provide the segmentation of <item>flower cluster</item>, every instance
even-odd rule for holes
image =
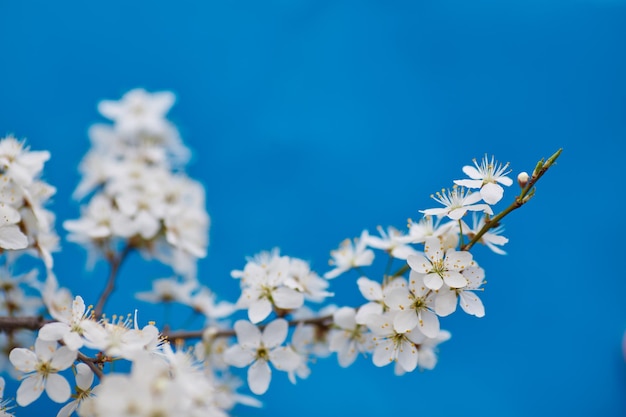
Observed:
[[[80,164],[81,179],[74,196],[83,202],[81,218],[64,222],[69,240],[85,246],[93,257],[102,257],[111,265],[109,279],[94,308],[60,284],[53,272],[52,255],[58,240],[53,230],[54,216],[42,206],[55,190],[38,179],[48,152],[32,152],[11,136],[0,141],[0,249],[5,264],[0,267],[1,331],[10,364],[9,375],[21,379],[14,401],[25,408],[44,394],[61,405],[57,417],[150,416],[227,416],[236,405],[261,406],[259,399],[241,392],[245,385],[257,397],[268,391],[274,372],[283,372],[292,383],[310,376],[314,360],[335,354],[340,367],[349,367],[361,356],[380,368],[392,364],[395,375],[436,367],[439,345],[452,337],[450,332],[441,328],[441,321],[459,309],[477,318],[486,315],[479,293],[484,289],[485,273],[470,251],[475,244],[483,244],[497,254],[504,254],[501,219],[533,197],[535,183],[555,161],[560,151],[528,175],[517,177],[521,190],[513,204],[496,215],[496,205],[504,196],[503,186],[512,186],[507,164],[501,165],[492,157],[462,168],[469,179],[456,180],[451,188],[432,197],[444,207],[425,209],[417,222],[409,220],[407,229],[378,227],[378,236],[363,230],[357,238],[344,240],[330,255],[330,269],[318,274],[306,260],[281,254],[278,248],[248,258],[241,269],[233,269],[230,276],[239,281],[241,292],[234,302],[221,301],[196,273],[196,261],[206,255],[209,223],[203,186],[185,175],[183,168],[191,153],[183,144],[174,125],[165,118],[175,99],[171,92],[150,93],[139,89],[128,92],[120,101],[101,101],[98,111],[113,124],[97,124],[89,131],[93,147]],[[151,277],[152,289],[135,294],[138,301],[190,308],[192,321],[175,330],[177,323],[139,325],[137,310],[124,316],[107,316],[104,311],[125,257],[134,250],[173,269],[169,277]],[[348,274],[356,275],[356,288],[363,300],[356,306],[330,304],[332,281]],[[40,258],[47,274],[44,282],[38,281],[38,270],[14,275],[16,254],[30,253]],[[0,377],[0,416],[11,416],[12,402],[2,399],[4,380]],[[200,328],[187,328],[199,315],[204,319]],[[23,338],[26,329],[34,330],[36,334]],[[374,264],[380,259],[384,272]],[[471,211],[471,227],[465,220]]]
[[[46,267],[51,268],[53,263],[51,253],[58,249],[58,237],[54,229],[55,215],[44,207],[51,197],[56,193],[56,189],[39,178],[45,163],[50,157],[49,151],[31,151],[22,142],[11,135],[0,140],[0,249],[19,251],[15,253],[30,253],[43,259]]]
[[[83,178],[74,195],[78,198],[91,197],[78,220],[65,220],[64,227],[71,232],[67,239],[91,247],[106,254],[124,242],[174,268],[177,273],[193,279],[195,275],[196,260],[205,256],[208,243],[209,218],[205,209],[205,195],[202,185],[187,177],[181,169],[189,154],[180,139],[176,127],[164,117],[174,103],[174,95],[169,92],[150,94],[140,88],[129,92],[119,101],[102,101],[98,107],[102,115],[112,120],[113,124],[96,124],[90,130],[92,148],[79,165]]]

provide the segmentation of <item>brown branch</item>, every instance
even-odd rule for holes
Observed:
[[[31,330],[38,330],[46,324],[55,321],[51,320],[45,319],[41,316],[14,317],[0,316],[0,332],[9,332],[22,329]]]
[[[513,211],[519,208],[528,202],[534,195],[535,189],[534,187],[537,182],[548,170],[555,162],[562,152],[562,148],[556,152],[546,161],[540,160],[535,168],[531,177],[527,183],[522,189],[520,193],[511,204],[511,205],[497,215],[492,218],[472,237],[471,241],[464,245],[461,245],[460,249],[464,251],[469,251],[473,245],[480,241],[483,235],[493,228],[497,227],[502,219]]]
[[[120,268],[123,262],[134,247],[129,242],[119,254],[109,253],[107,257],[110,265],[110,271],[106,285],[94,309],[94,317],[98,318],[101,317],[105,304],[111,294],[115,288],[115,282]]]
[[[203,335],[210,327],[198,330],[180,330],[171,332],[165,328],[162,333],[164,337],[170,340],[199,339],[203,337]],[[331,315],[317,317],[299,320],[293,320],[288,322],[289,326],[293,327],[299,324],[310,324],[322,327],[329,327],[332,323],[334,317]],[[232,329],[217,329],[210,335],[215,338],[220,337],[230,337],[235,336],[236,332]],[[267,324],[258,326],[261,330],[265,328]]]
[[[98,359],[88,357],[79,351],[78,352],[77,359],[84,363],[91,369],[94,374],[98,376],[99,380],[103,379],[104,375],[102,371],[98,365],[95,363],[98,362]]]

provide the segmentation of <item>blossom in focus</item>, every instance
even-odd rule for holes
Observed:
[[[83,331],[84,345],[89,348],[104,352],[107,356],[120,357],[131,360],[146,352],[156,352],[160,346],[162,341],[159,330],[153,325],[149,324],[140,329],[138,328],[136,317],[134,321],[129,315],[125,317],[112,316],[112,320],[105,319],[98,322],[92,320],[83,322]]]
[[[325,273],[324,277],[328,279],[332,279],[353,268],[358,267],[371,265],[374,259],[374,252],[367,248],[368,233],[365,229],[359,237],[351,241],[347,239],[343,241],[338,249],[331,251],[331,259],[328,264],[336,266],[335,268]]]
[[[454,288],[460,288],[467,285],[466,279],[462,276],[461,271],[466,268],[475,265],[471,254],[467,251],[458,251],[451,249],[446,251],[441,240],[437,238],[428,238],[425,243],[425,256],[421,255],[415,255],[408,258],[408,263],[412,270],[419,274],[423,275],[424,284],[430,289],[437,290],[444,284]]]
[[[405,333],[414,330],[429,337],[434,337],[439,332],[440,328],[439,320],[434,311],[435,292],[429,289],[424,283],[424,276],[411,270],[408,286],[399,287],[391,291],[385,295],[385,302],[395,314],[392,321],[394,330],[399,333]]]
[[[374,315],[370,317],[367,325],[374,335],[373,338],[375,345],[373,356],[373,365],[380,367],[396,362],[404,371],[409,372],[413,371],[417,367],[418,361],[418,350],[416,346],[424,340],[425,336],[418,329],[401,332],[395,330],[393,323],[397,312],[388,312],[381,315]]]
[[[45,324],[39,331],[39,338],[46,341],[63,341],[63,344],[72,350],[76,351],[82,347],[84,343],[82,336],[84,330],[84,322],[91,322],[91,309],[86,307],[84,302],[81,296],[76,296],[72,302],[70,308],[66,307],[60,310],[51,310],[50,314],[58,321]]]
[[[293,289],[286,286],[284,282],[285,275],[276,272],[268,274],[260,269],[256,275],[252,275],[245,281],[246,285],[243,289],[237,303],[238,308],[248,309],[248,317],[252,323],[258,323],[267,318],[271,313],[275,307],[284,310],[291,310],[296,309],[302,306],[304,302],[304,298],[303,294]]]
[[[64,403],[70,396],[70,387],[68,381],[58,373],[70,367],[76,359],[78,353],[64,346],[59,347],[57,343],[36,339],[34,351],[23,348],[14,348],[8,358],[16,369],[26,374],[17,391],[17,403],[24,407],[38,399],[41,393],[45,390],[49,398],[58,403]]]
[[[483,200],[488,204],[493,205],[500,201],[503,195],[504,190],[500,184],[507,186],[512,185],[513,180],[505,175],[512,171],[508,170],[509,163],[502,165],[492,157],[490,162],[485,154],[479,166],[475,158],[473,161],[475,166],[463,166],[463,172],[470,177],[470,179],[458,180],[453,181],[457,185],[473,189],[480,188],[480,194]]]
[[[242,368],[248,366],[247,379],[249,387],[253,393],[260,395],[266,392],[271,380],[271,370],[269,363],[279,370],[287,372],[294,371],[301,364],[301,357],[288,346],[281,346],[287,337],[288,329],[288,323],[283,319],[276,319],[266,326],[262,333],[256,325],[244,320],[237,321],[234,326],[238,343],[228,348],[224,354],[226,362],[236,367]]]
[[[443,205],[443,208],[434,208],[419,211],[425,215],[446,216],[453,220],[460,220],[467,211],[482,211],[489,214],[493,214],[491,207],[487,204],[477,204],[482,198],[480,193],[473,193],[462,187],[455,186],[451,189],[443,190],[431,196],[435,200]]]

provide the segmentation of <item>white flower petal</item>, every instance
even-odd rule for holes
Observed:
[[[463,180],[455,180],[454,183],[456,185],[472,189],[475,188],[479,188],[481,187],[483,183],[482,179],[478,179],[474,180],[470,179],[465,179]]]
[[[37,355],[32,351],[28,349],[22,348],[15,348],[10,352],[9,359],[12,364],[18,371],[25,372],[31,372],[35,370],[35,366],[38,362]]]
[[[428,288],[432,290],[439,290],[442,286],[444,282],[444,281],[439,274],[435,273],[430,273],[424,276],[424,285]]]
[[[485,313],[484,305],[478,296],[474,293],[470,291],[463,291],[460,295],[460,304],[463,310],[467,313],[471,315],[478,317],[484,317]]]
[[[503,196],[504,190],[499,184],[495,183],[487,183],[480,189],[480,194],[483,200],[488,204],[493,205],[497,203],[501,200]]]
[[[463,251],[449,250],[446,254],[444,262],[444,267],[449,270],[459,270],[471,266],[473,263],[473,257],[471,253],[467,251]]]
[[[383,311],[383,306],[379,303],[371,302],[364,305],[359,308],[357,314],[356,312],[355,319],[356,323],[361,324],[366,324],[369,319],[368,317],[372,315],[382,315]]]
[[[434,351],[430,348],[426,348],[419,351],[419,366],[424,369],[430,370],[434,369],[437,362],[437,357]]]
[[[270,315],[272,311],[272,305],[270,301],[264,298],[253,301],[250,306],[248,312],[248,317],[252,323],[258,323],[262,321]]]
[[[337,352],[337,356],[339,365],[344,368],[349,367],[356,359],[358,355],[358,350],[354,347],[354,343],[349,343],[344,348]]]
[[[73,412],[78,408],[78,403],[75,399],[75,401],[72,401],[61,408],[57,414],[56,417],[70,417]]]
[[[58,403],[63,403],[67,401],[70,397],[71,393],[71,389],[69,384],[67,380],[62,376],[58,374],[54,373],[48,375],[45,388],[47,394],[50,399]]]
[[[271,379],[271,370],[267,362],[263,359],[259,359],[248,369],[247,376],[247,380],[251,391],[255,394],[259,395],[264,394],[267,390],[269,386]]]
[[[50,364],[52,368],[58,371],[67,369],[73,364],[77,356],[77,352],[72,350],[66,346],[62,346],[54,353],[51,359]]]
[[[406,372],[410,372],[414,370],[417,366],[418,360],[418,353],[417,349],[413,343],[403,340],[400,345],[398,351],[397,360],[399,364]]]
[[[261,342],[261,332],[257,326],[245,320],[239,320],[235,323],[234,327],[239,345],[246,349],[255,349],[259,347]]]
[[[262,336],[262,342],[264,346],[270,349],[280,345],[284,342],[287,336],[288,328],[288,324],[286,320],[282,319],[276,319],[268,324],[264,330]]]
[[[56,350],[58,344],[54,341],[45,341],[39,338],[35,339],[35,347],[34,345],[35,352],[39,360],[47,362],[50,361]]]
[[[286,287],[281,287],[272,292],[272,297],[276,306],[282,309],[294,309],[298,308],[302,306],[304,302],[304,298],[303,294],[293,289]]]
[[[22,381],[17,391],[17,395],[16,400],[17,404],[24,407],[30,404],[39,398],[44,389],[44,383],[43,379],[40,374],[35,374],[28,377]]]
[[[393,323],[394,325],[394,330],[399,333],[404,333],[413,329],[418,326],[418,317],[414,309],[400,311],[395,315]]]
[[[458,220],[462,218],[464,216],[468,209],[471,209],[472,205],[467,207],[463,207],[454,209],[447,213],[448,217],[453,220]],[[476,209],[479,210],[481,209]]]
[[[269,356],[271,362],[277,370],[288,372],[292,371],[299,367],[302,362],[301,357],[292,348],[288,347],[281,347],[270,351]]]
[[[54,342],[60,340],[70,331],[70,327],[68,324],[57,322],[47,323],[39,330],[38,337],[46,341],[50,341]]]
[[[76,381],[76,385],[81,389],[85,391],[89,389],[92,384],[94,379],[94,375],[93,371],[89,367],[89,366],[84,363],[78,363],[76,366],[76,375],[75,377]]]
[[[447,271],[443,273],[443,279],[448,286],[452,288],[462,288],[467,286],[468,282],[466,278],[458,271]]]
[[[240,368],[246,367],[252,363],[256,357],[256,351],[250,350],[245,348],[240,345],[234,345],[225,350],[223,358],[225,362],[233,366]]]
[[[483,177],[476,167],[469,165],[467,165],[462,168],[463,172],[472,179],[475,180],[480,180],[482,184],[482,181]]]
[[[81,348],[84,344],[84,342],[82,338],[78,333],[74,332],[67,332],[63,338],[63,342],[70,350],[75,351],[76,351]]]
[[[457,302],[457,296],[455,291],[447,290],[441,290],[437,295],[435,299],[435,311],[438,316],[443,317],[447,316],[451,314],[456,310]]]
[[[28,245],[28,240],[26,235],[20,230],[18,226],[14,225],[8,225],[0,227],[0,248],[12,250],[17,250],[26,248]]]
[[[378,342],[374,352],[372,360],[374,365],[378,367],[382,367],[390,364],[394,360],[395,354],[395,346],[393,341],[389,339],[385,339]]]
[[[422,310],[419,315],[419,328],[423,334],[428,337],[432,338],[436,337],[439,332],[440,328],[438,317],[432,312],[428,310]]]
[[[409,290],[405,287],[400,287],[402,288],[397,288],[390,291],[384,295],[384,300],[386,305],[392,310],[397,311],[395,310],[401,311],[406,309],[410,306],[412,301],[410,295]]]
[[[369,279],[365,277],[362,277],[357,280],[357,284],[360,291],[364,298],[370,301],[376,301],[382,299],[382,289],[379,283],[375,281]]]
[[[411,269],[419,273],[424,274],[429,273],[432,268],[432,263],[424,256],[420,254],[416,254],[408,257],[407,261]]]
[[[349,307],[343,307],[336,310],[333,314],[333,320],[335,324],[342,329],[351,330],[355,328],[357,324],[355,318],[356,313],[354,309]]]

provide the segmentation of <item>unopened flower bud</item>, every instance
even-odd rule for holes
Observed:
[[[523,188],[527,185],[529,179],[529,175],[525,172],[522,172],[518,174],[517,180],[520,187]]]

